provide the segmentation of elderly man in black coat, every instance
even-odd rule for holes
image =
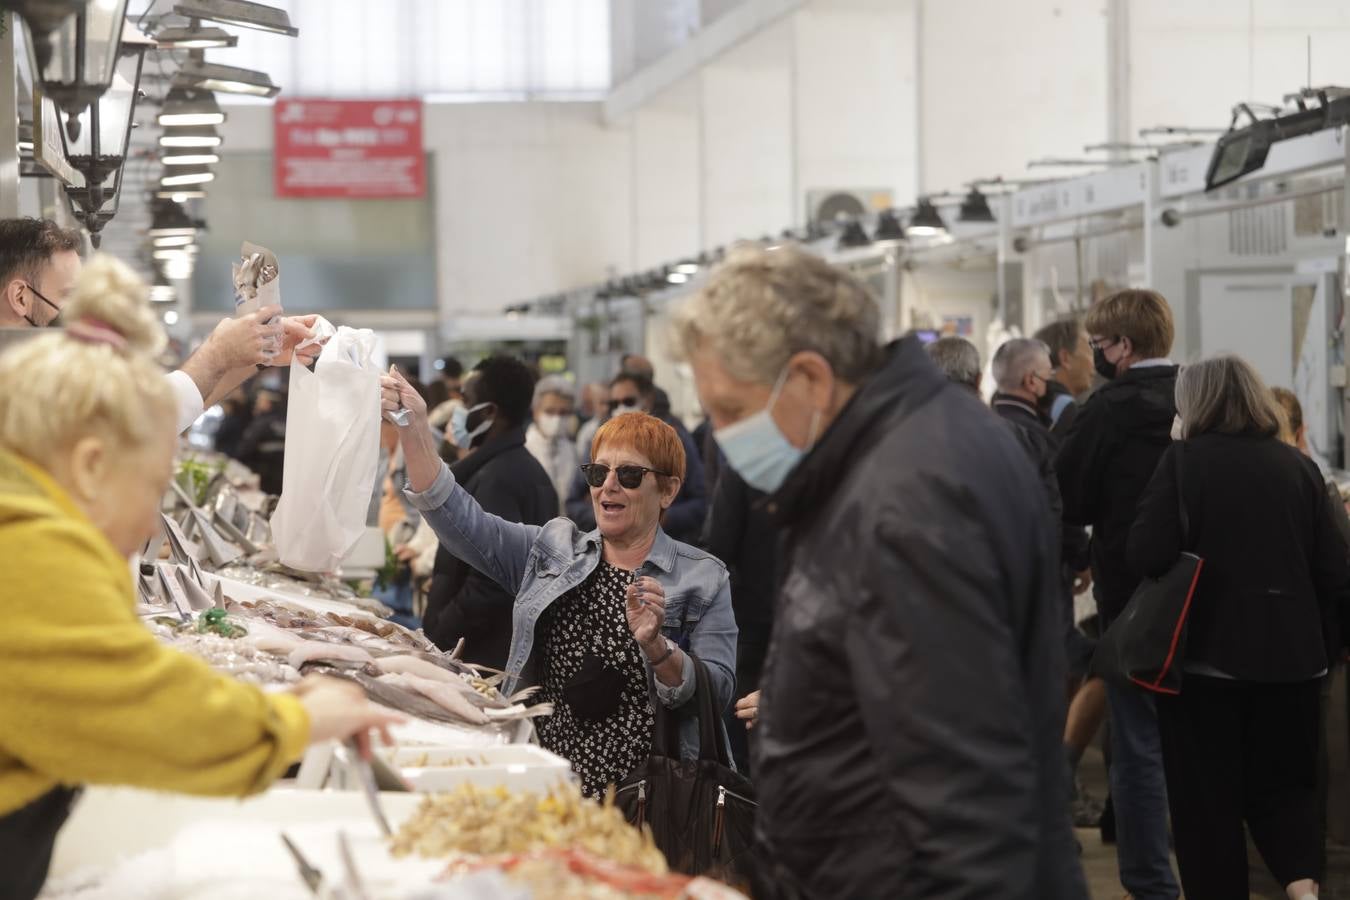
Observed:
[[[860,282],[804,251],[737,250],[677,315],[676,332],[726,460],[751,486],[770,494],[767,508],[785,534],[785,556],[762,692],[740,701],[741,714],[755,723],[752,754],[761,804],[758,826],[772,863],[756,895],[832,898],[989,897],[1052,900],[1087,896],[1069,822],[1061,738],[1064,719],[1064,661],[1057,611],[1043,601],[1059,580],[1053,523],[1036,473],[1009,429],[936,369],[914,338],[883,349],[878,305]]]

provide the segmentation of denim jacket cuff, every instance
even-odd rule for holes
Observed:
[[[696,684],[696,678],[693,660],[687,653],[682,653],[682,664],[681,683],[676,686],[669,686],[654,678],[655,685],[658,699],[668,708],[676,708],[685,704],[693,695]]]
[[[425,491],[419,493],[405,487],[404,494],[410,503],[419,510],[428,511],[438,509],[444,505],[449,498],[456,484],[455,479],[448,466],[443,463],[440,471],[432,485]]]

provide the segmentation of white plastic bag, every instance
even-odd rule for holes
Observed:
[[[282,493],[270,524],[279,561],[299,571],[334,572],[364,531],[378,468],[380,417],[380,372],[371,358],[377,339],[370,329],[336,328],[320,317],[310,343],[331,335],[312,372],[296,360],[291,366]]]

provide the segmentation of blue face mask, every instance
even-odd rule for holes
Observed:
[[[778,427],[771,414],[789,373],[786,367],[778,378],[767,405],[763,410],[736,423],[716,431],[714,437],[733,469],[752,487],[766,493],[775,493],[808,451],[792,445]],[[818,410],[813,413],[807,450],[815,442],[820,415]]]
[[[461,405],[455,407],[452,412],[450,422],[451,437],[456,446],[463,450],[471,449],[475,440],[489,430],[493,423],[493,418],[487,418],[471,431],[467,427],[468,418],[473,414],[488,407],[491,403],[482,403],[468,409]]]

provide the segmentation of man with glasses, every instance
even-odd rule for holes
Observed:
[[[24,329],[60,326],[60,312],[81,271],[82,235],[77,230],[66,229],[49,220],[30,218],[0,218],[0,329]],[[180,370],[167,375],[179,403],[178,431],[186,430],[206,409],[216,404],[256,372],[256,366],[264,362],[264,350],[268,340],[279,332],[284,336],[283,352],[271,364],[288,365],[295,345],[308,336],[315,317],[273,319],[280,309],[270,308],[240,317],[223,320]]]
[[[1174,337],[1173,316],[1165,299],[1154,291],[1130,289],[1113,294],[1092,307],[1085,320],[1096,371],[1108,381],[1081,408],[1065,436],[1056,461],[1066,524],[1092,527],[1091,567],[1103,629],[1121,614],[1140,581],[1126,560],[1126,543],[1139,500],[1169,442],[1175,411],[1174,393],[1178,369],[1168,358]],[[1135,900],[1175,900],[1180,893],[1169,859],[1166,791],[1156,714],[1151,696],[1144,691],[1107,685],[1112,754],[1110,781],[1115,810],[1119,870],[1122,883]]]

